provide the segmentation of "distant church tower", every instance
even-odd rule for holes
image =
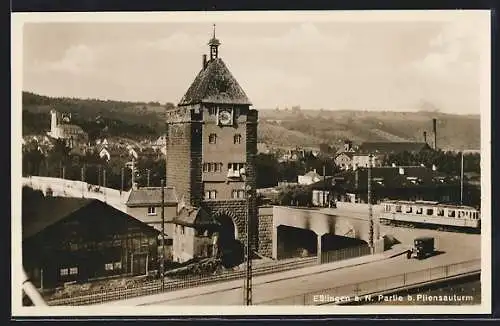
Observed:
[[[220,236],[245,242],[246,238],[246,224],[249,215],[256,222],[252,224],[254,247],[257,251],[257,212],[255,159],[257,152],[257,127],[258,111],[250,108],[251,104],[245,93],[219,56],[220,41],[216,38],[214,29],[213,37],[209,40],[210,57],[203,55],[202,66],[200,71],[176,108],[167,111],[166,124],[166,184],[175,188],[178,198],[187,205],[194,207],[201,207],[219,221],[222,230]],[[246,198],[250,194],[249,204],[247,213]]]

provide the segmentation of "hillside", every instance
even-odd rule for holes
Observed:
[[[301,132],[309,137],[323,139],[330,144],[334,144],[338,147],[344,139],[349,139],[356,143],[367,141],[389,141],[393,142],[414,141],[424,142],[423,132],[427,131],[427,141],[433,144],[434,138],[432,131],[432,119],[437,118],[437,138],[438,146],[443,149],[480,149],[480,115],[454,115],[431,112],[399,112],[381,111],[377,112],[359,111],[321,111],[305,110],[296,112],[269,110],[259,110],[260,125],[267,124],[273,125],[270,129],[275,128]],[[286,143],[285,139],[279,140]]]
[[[427,131],[427,141],[433,143],[432,118],[438,119],[438,146],[443,149],[480,149],[480,115],[454,115],[430,112],[352,111],[299,110],[277,110],[259,109],[258,141],[278,146],[317,146],[321,143],[327,143],[339,147],[344,139],[349,139],[356,143],[367,141],[423,141],[423,132]],[[49,111],[53,108],[59,111],[72,113],[73,120],[87,130],[94,132],[101,127],[95,123],[97,117],[101,117],[107,127],[107,132],[114,136],[123,136],[136,139],[156,137],[164,131],[164,108],[174,105],[170,102],[163,105],[159,103],[127,102],[92,99],[55,98],[23,92],[23,134],[46,132],[50,127]]]

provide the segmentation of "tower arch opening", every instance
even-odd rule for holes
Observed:
[[[222,260],[223,267],[229,268],[234,267],[240,264],[244,261],[244,250],[242,242],[238,240],[238,230],[233,217],[229,214],[221,211],[214,216],[219,224],[217,231],[218,237],[217,241],[218,255]]]

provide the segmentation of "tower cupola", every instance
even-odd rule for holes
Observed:
[[[210,40],[208,44],[210,47],[210,60],[214,60],[214,59],[218,58],[218,47],[219,47],[221,43],[220,42],[216,37],[215,29],[216,25],[214,23],[213,28],[213,36]]]

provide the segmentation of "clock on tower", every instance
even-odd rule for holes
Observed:
[[[233,123],[233,110],[229,108],[225,109],[219,109],[218,112],[218,124],[221,125],[232,125]]]

